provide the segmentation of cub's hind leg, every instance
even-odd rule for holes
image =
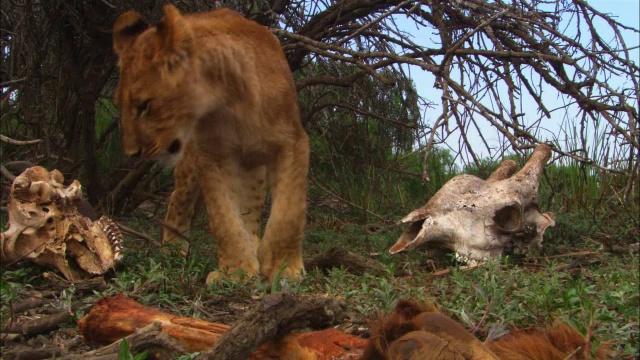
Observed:
[[[238,269],[248,276],[258,276],[259,268],[257,253],[259,244],[260,224],[260,218],[265,195],[265,167],[260,167],[249,170],[232,161],[219,164],[205,162],[199,165],[201,187],[207,208],[211,229],[215,237],[218,250],[219,270],[211,272],[207,278],[207,284],[218,278],[225,276],[239,276]]]
[[[299,278],[304,274],[302,255],[302,244],[306,215],[307,180],[309,157],[309,143],[306,135],[303,131],[297,141],[290,147],[282,150],[274,163],[269,167],[268,172],[272,198],[271,212],[259,252],[261,274],[271,281],[282,268],[282,275],[286,277]]]
[[[164,221],[162,241],[164,245],[168,245],[172,247],[177,247],[182,255],[187,256],[189,249],[189,242],[187,241],[190,229],[197,210],[203,202],[194,162],[194,157],[191,153],[187,152],[184,157],[176,166],[173,173],[174,179],[174,189],[171,195],[166,216]]]

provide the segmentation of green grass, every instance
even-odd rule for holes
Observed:
[[[549,324],[556,320],[567,321],[585,334],[589,332],[599,339],[612,342],[625,355],[633,355],[639,350],[638,323],[640,301],[638,289],[638,256],[614,255],[603,252],[589,258],[592,262],[580,272],[556,271],[559,266],[573,262],[573,258],[557,260],[536,259],[536,264],[515,265],[508,259],[493,261],[480,268],[464,271],[454,267],[450,275],[435,278],[426,269],[425,254],[420,251],[392,256],[386,252],[399,233],[395,230],[377,235],[364,234],[360,225],[348,224],[336,229],[310,226],[307,237],[306,258],[338,245],[363,255],[373,254],[387,271],[381,276],[366,274],[358,276],[337,267],[326,274],[310,268],[306,278],[300,282],[285,284],[287,290],[331,295],[345,300],[352,308],[369,317],[381,311],[389,311],[399,298],[412,298],[435,303],[446,313],[452,316],[483,339],[508,324],[523,327]],[[217,283],[204,294],[239,298],[264,295],[272,288],[259,282],[243,284],[228,280]],[[551,245],[549,251],[555,253],[574,252],[575,248]],[[189,281],[199,283],[211,268],[192,274]],[[597,251],[591,243],[582,243],[579,248]],[[406,275],[397,277],[392,274],[399,269]],[[186,270],[193,265],[183,262],[181,266]],[[180,266],[174,259],[173,266]]]
[[[141,353],[135,355],[131,353],[129,349],[129,345],[125,338],[123,339],[117,355],[117,359],[120,360],[144,360],[148,357],[148,352],[146,350]]]
[[[398,298],[411,297],[435,303],[446,313],[452,316],[483,339],[508,325],[523,327],[550,324],[557,320],[567,321],[584,334],[593,334],[598,340],[611,341],[621,352],[621,358],[637,354],[640,345],[638,326],[640,301],[639,286],[639,264],[637,255],[616,255],[600,251],[590,242],[578,244],[578,248],[567,246],[550,237],[546,254],[570,253],[579,250],[591,250],[595,252],[580,271],[560,271],[555,269],[576,260],[572,258],[548,259],[543,257],[527,260],[533,262],[517,265],[508,258],[490,262],[479,268],[465,271],[455,267],[449,276],[435,277],[425,270],[424,255],[421,251],[393,256],[383,255],[377,257],[389,270],[386,276],[378,277],[370,275],[354,276],[337,269],[326,275],[312,273],[309,280],[316,292],[324,292],[343,298],[367,316],[373,311],[390,309]],[[345,227],[333,233],[324,229],[309,232],[308,240],[324,246],[323,242],[337,243],[363,254],[364,238],[368,238],[374,251],[386,249],[398,235],[393,232],[379,238],[361,235],[355,228]],[[393,277],[393,270],[401,267],[411,276]]]
[[[194,303],[214,299],[247,303],[272,291],[284,290],[327,295],[344,299],[350,307],[365,317],[371,317],[382,311],[389,311],[400,298],[412,298],[433,303],[483,340],[490,334],[498,334],[509,326],[523,328],[548,324],[561,320],[571,324],[584,334],[592,334],[596,339],[611,342],[623,358],[637,354],[640,347],[638,325],[640,298],[639,291],[639,263],[637,255],[615,255],[601,251],[590,241],[572,248],[550,237],[545,255],[586,250],[594,251],[582,269],[568,271],[556,270],[560,266],[571,263],[575,258],[547,259],[543,257],[532,258],[520,265],[508,258],[492,261],[479,268],[468,270],[453,267],[450,274],[438,277],[432,276],[423,250],[390,256],[386,251],[398,235],[399,229],[393,229],[377,235],[366,235],[360,225],[348,224],[330,228],[311,224],[308,229],[305,246],[305,257],[311,257],[333,246],[341,246],[365,256],[371,256],[380,262],[386,270],[382,275],[355,275],[337,267],[324,274],[317,269],[309,269],[306,277],[299,282],[281,281],[271,284],[252,279],[244,281],[221,280],[208,287],[203,284],[207,274],[216,267],[214,244],[203,231],[195,232],[194,250],[190,258],[183,259],[163,254],[151,246],[143,246],[135,240],[129,240],[123,263],[119,265],[107,291],[93,295],[82,301],[90,303],[103,296],[121,292],[134,297],[143,304],[184,316],[206,317]],[[3,303],[14,299],[18,290],[25,287],[44,285],[40,275],[44,268],[28,265],[18,270],[3,272],[0,289]],[[89,309],[87,305],[76,312],[78,319]],[[151,224],[137,223],[138,227],[157,227]],[[66,296],[72,301],[72,288]],[[393,276],[400,269],[403,276]]]

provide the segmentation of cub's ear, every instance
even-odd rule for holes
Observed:
[[[188,23],[175,6],[171,4],[163,6],[164,16],[160,23],[157,25],[158,33],[161,39],[166,55],[176,60],[183,59],[189,55],[191,49],[193,37],[191,29]]]
[[[145,31],[149,25],[143,21],[139,13],[131,10],[119,16],[114,25],[113,30],[113,44],[115,53],[119,56],[128,48],[133,44],[138,35]]]

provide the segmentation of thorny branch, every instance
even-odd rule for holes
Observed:
[[[380,69],[393,69],[397,75],[412,65],[435,76],[435,87],[428,97],[443,102],[442,113],[435,117],[433,132],[424,140],[430,147],[436,137],[442,141],[453,135],[459,138],[459,150],[478,162],[476,153],[500,151],[506,147],[486,141],[487,132],[494,131],[517,152],[527,150],[542,142],[551,142],[558,153],[601,170],[628,174],[630,179],[638,177],[631,172],[634,166],[611,166],[623,160],[633,158],[628,155],[640,151],[639,115],[640,69],[633,61],[622,31],[638,36],[638,30],[619,23],[610,15],[598,11],[582,0],[540,2],[521,0],[512,2],[473,0],[407,2],[371,0],[367,1],[307,2],[299,6],[297,20],[289,19],[283,28],[271,30],[284,41],[293,69],[303,68],[309,64],[336,61],[355,65],[355,72],[331,75],[319,73],[299,79],[298,84],[303,93],[310,87],[332,85],[346,87],[355,84],[366,75],[381,81],[396,80],[382,77]],[[562,126],[581,127],[591,132],[586,138],[604,138],[612,152],[605,155],[587,150],[592,144],[581,142],[565,130],[543,130]],[[571,123],[563,123],[569,117],[576,120]],[[471,140],[482,137],[481,142]]]

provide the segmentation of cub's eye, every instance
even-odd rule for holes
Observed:
[[[140,116],[147,111],[148,111],[150,103],[151,100],[149,99],[144,101],[143,101],[137,105],[136,109],[137,111],[137,116]]]

